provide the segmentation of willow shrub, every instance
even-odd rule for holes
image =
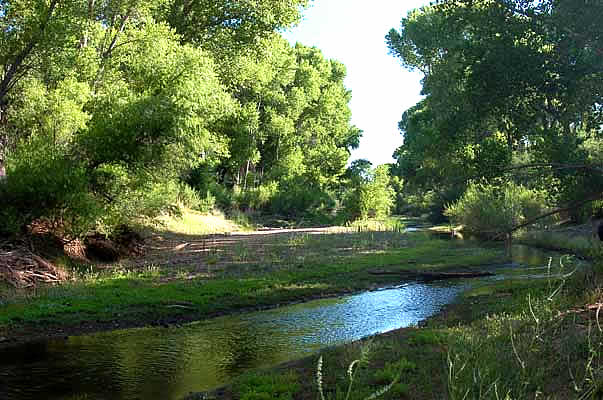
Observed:
[[[459,200],[446,208],[445,213],[450,219],[452,223],[462,225],[468,230],[481,236],[493,238],[510,231],[519,225],[543,214],[547,211],[547,197],[546,192],[527,188],[512,182],[508,182],[501,185],[497,185],[478,183],[471,183]],[[551,222],[549,219],[536,222],[541,225]]]

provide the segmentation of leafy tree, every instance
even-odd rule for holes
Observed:
[[[498,176],[510,167],[514,159],[542,165],[581,165],[588,161],[588,153],[582,144],[590,137],[601,137],[601,87],[603,80],[600,55],[603,50],[599,26],[592,17],[603,13],[601,4],[585,1],[552,0],[539,2],[527,1],[442,1],[414,11],[403,19],[400,31],[392,30],[386,35],[390,51],[409,68],[424,72],[423,91],[427,98],[406,113],[400,126],[405,135],[405,143],[397,152],[398,170],[409,184],[444,185],[465,181],[469,178]],[[564,203],[583,196],[586,188],[592,185],[598,178],[588,175],[585,168],[549,168],[559,201]]]
[[[344,213],[348,220],[365,219],[370,217],[381,218],[390,215],[395,203],[395,193],[390,181],[390,176],[389,165],[381,165],[373,169],[369,161],[365,160],[356,160],[347,168],[346,175],[349,180],[349,188],[344,198]]]

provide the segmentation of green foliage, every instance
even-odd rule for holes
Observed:
[[[8,162],[7,178],[0,186],[0,199],[3,205],[0,213],[3,221],[0,232],[7,234],[13,234],[21,231],[31,222],[39,219],[47,221],[60,232],[72,237],[81,235],[91,229],[102,212],[102,207],[90,191],[90,179],[84,166],[61,152],[41,138],[21,145]]]
[[[445,212],[454,224],[460,224],[470,231],[488,237],[502,237],[499,235],[511,232],[515,227],[526,221],[544,214],[547,209],[547,197],[545,192],[527,188],[510,182],[498,185],[471,183],[464,195],[455,203],[448,206]],[[543,224],[547,221],[539,221],[539,224]]]
[[[334,194],[316,184],[301,177],[297,177],[286,181],[279,186],[279,191],[273,199],[270,205],[270,211],[277,214],[295,218],[303,217],[305,216],[310,217],[320,215],[329,215],[334,211],[336,204]]]
[[[403,358],[395,362],[387,362],[382,369],[378,369],[374,374],[374,378],[377,384],[388,384],[393,381],[400,377],[400,375],[406,371],[411,371],[416,369],[417,367],[414,363],[404,358]]]
[[[294,395],[300,388],[297,375],[292,372],[284,374],[272,375],[258,373],[245,375],[236,382],[233,386],[233,390],[241,400],[292,400]]]
[[[308,0],[282,1],[195,2],[185,5],[180,1],[60,3],[19,0],[4,4],[0,13],[0,67],[5,72],[0,78],[0,158],[6,161],[9,178],[1,190],[7,205],[2,212],[8,222],[2,230],[14,232],[41,217],[58,223],[77,236],[94,229],[107,233],[117,225],[150,220],[159,214],[175,212],[178,204],[207,212],[214,207],[268,210],[295,216],[327,212],[334,207],[330,193],[342,173],[351,148],[357,146],[360,131],[351,125],[350,92],[344,87],[345,67],[336,61],[325,59],[319,50],[298,45],[292,47],[276,30],[295,24]],[[23,177],[28,167],[41,171],[39,178]],[[309,195],[297,185],[312,187]],[[191,188],[179,185],[184,180]]]
[[[397,161],[394,174],[404,179],[405,186],[415,190],[439,190],[476,179],[491,179],[507,174],[520,175],[519,179],[534,187],[549,190],[552,198],[558,205],[576,204],[600,192],[602,175],[596,164],[597,144],[601,141],[602,99],[599,88],[603,82],[601,58],[596,56],[602,49],[601,28],[592,17],[603,12],[602,4],[585,1],[515,1],[461,0],[437,2],[412,11],[403,19],[399,30],[392,29],[387,36],[388,48],[406,67],[423,72],[423,100],[405,112],[399,126],[404,135],[404,144],[393,153]],[[576,206],[575,220],[583,218],[580,208]],[[513,160],[521,160],[521,164],[512,165]]]
[[[351,186],[345,196],[343,203],[343,212],[349,220],[372,218],[382,218],[389,215],[394,205],[395,193],[393,189],[390,185],[389,168],[386,164],[371,170],[370,163],[359,168],[359,162],[352,165],[348,171]]]
[[[243,210],[257,210],[266,209],[275,196],[278,191],[278,184],[275,182],[271,182],[265,185],[261,185],[256,188],[249,189],[245,191],[239,191],[238,195],[236,190],[235,192],[236,200],[239,208]]]

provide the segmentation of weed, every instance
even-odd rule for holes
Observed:
[[[270,374],[252,373],[244,375],[233,384],[233,391],[240,400],[292,400],[294,395],[300,388],[297,375],[293,372],[288,372],[283,374]]]
[[[356,376],[360,368],[368,364],[371,345],[371,341],[362,344],[360,357],[350,363],[347,369],[347,374],[348,384],[343,398],[339,392],[335,392],[335,399],[349,400],[352,392]],[[398,373],[390,383],[376,390],[364,398],[364,400],[373,400],[383,395],[389,391],[398,383],[400,371]],[[320,397],[320,400],[326,400],[323,385],[323,376],[322,372],[323,362],[323,358],[321,355],[318,360],[316,371],[316,380],[318,393]]]
[[[556,392],[556,398],[585,398],[584,394],[597,390],[597,385],[603,377],[603,332],[596,327],[599,318],[584,317],[582,313],[562,311],[568,299],[561,295],[572,275],[560,273],[556,279],[549,278],[545,284],[546,290],[539,296],[528,292],[521,307],[515,312],[506,312],[490,315],[471,324],[450,329],[447,342],[449,349],[447,358],[448,370],[448,394],[451,399],[476,399],[537,398]],[[565,270],[562,263],[560,271]],[[574,280],[571,285],[579,284]]]

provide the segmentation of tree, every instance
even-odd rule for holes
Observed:
[[[406,119],[400,124],[405,134],[405,144],[397,151],[401,171],[409,171],[412,165],[419,165],[421,170],[433,165],[431,177],[445,171],[447,176],[439,176],[437,180],[452,182],[483,176],[490,177],[501,174],[510,167],[513,159],[527,159],[528,163],[580,165],[588,160],[588,153],[583,145],[588,138],[601,136],[601,90],[603,79],[601,57],[602,45],[600,31],[592,16],[602,14],[603,8],[598,2],[555,0],[541,2],[523,1],[462,1],[445,1],[413,11],[403,20],[401,31],[391,30],[386,37],[390,50],[408,68],[421,70],[425,75],[423,89],[426,99],[417,108],[409,110]],[[559,201],[567,201],[584,195],[584,189],[594,182],[580,169],[551,169],[551,173]],[[448,168],[445,158],[458,160],[464,170]]]
[[[347,184],[348,189],[344,199],[344,212],[348,220],[365,219],[370,217],[377,218],[382,218],[389,215],[393,208],[395,200],[395,193],[390,183],[389,165],[381,165],[375,168],[371,168],[371,162],[361,159],[354,161],[346,171],[346,176],[349,180]]]

